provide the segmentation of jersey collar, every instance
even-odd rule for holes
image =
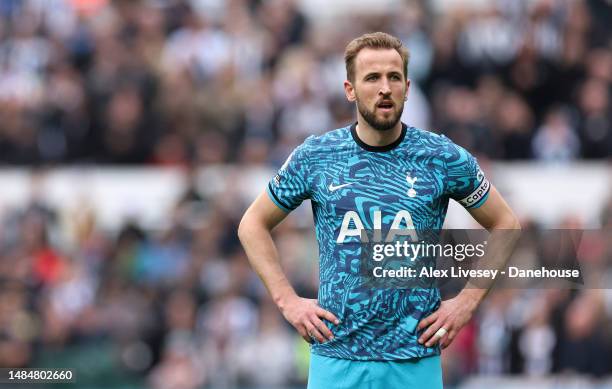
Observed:
[[[393,142],[387,145],[383,146],[375,146],[369,145],[364,142],[359,138],[356,130],[357,122],[355,122],[350,128],[351,134],[355,142],[362,148],[367,151],[376,152],[384,152],[389,151],[397,147],[402,142],[405,137],[407,130],[407,125],[402,122],[402,128],[400,136]]]

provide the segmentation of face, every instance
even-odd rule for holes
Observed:
[[[355,56],[354,77],[353,82],[345,81],[345,90],[348,100],[357,103],[359,114],[373,129],[380,131],[386,131],[392,129],[399,121],[403,111],[404,99],[408,92],[409,84],[403,73],[403,63],[400,55],[395,49],[376,49],[364,48]]]

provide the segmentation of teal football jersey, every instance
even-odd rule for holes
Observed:
[[[340,320],[340,324],[326,323],[335,335],[333,341],[313,344],[312,353],[331,357],[360,360],[394,360],[415,358],[439,354],[438,346],[430,348],[418,343],[417,323],[434,311],[440,305],[440,294],[437,288],[372,288],[364,284],[360,272],[360,230],[411,228],[418,230],[438,230],[442,228],[450,199],[454,199],[467,208],[480,207],[487,199],[490,187],[476,160],[471,154],[442,135],[403,125],[401,135],[394,143],[383,147],[369,146],[359,139],[355,124],[318,136],[311,136],[295,149],[268,185],[267,192],[272,201],[285,212],[290,212],[307,199],[311,200],[319,249],[319,287],[318,300],[321,307],[334,313]]]

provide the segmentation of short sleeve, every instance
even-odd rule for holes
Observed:
[[[458,202],[467,209],[477,208],[483,205],[487,200],[491,187],[490,183],[482,171],[476,159],[465,149],[449,141],[445,155],[447,171],[446,190],[447,195]]]
[[[309,180],[309,164],[306,141],[295,149],[294,149],[277,173],[270,181],[267,188],[268,195],[273,202],[280,208],[286,212],[290,212],[296,208],[306,199],[310,197]]]

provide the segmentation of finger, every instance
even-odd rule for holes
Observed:
[[[432,347],[437,344],[440,340],[442,338],[446,335],[448,334],[448,332],[443,325],[440,325],[438,329],[428,341],[424,344],[428,347]]]
[[[429,341],[436,332],[442,327],[443,323],[439,320],[438,320],[429,325],[429,326],[423,333],[420,337],[419,339],[419,343],[423,344]]]
[[[419,343],[424,344],[438,329],[441,324],[436,322],[433,322],[428,325],[420,336],[418,340]]]
[[[441,338],[442,347],[445,348],[449,346],[453,341],[456,335],[456,332],[454,331],[450,331],[442,340]]]
[[[306,342],[311,344],[313,341],[309,335],[308,336],[308,331],[305,326],[301,325],[298,327],[296,327],[297,330],[299,334]]]
[[[437,320],[439,314],[437,311],[420,321],[417,327],[419,331],[429,326]]]
[[[440,346],[442,350],[446,349],[451,343],[449,340],[448,335],[444,337],[446,338],[441,339],[440,342]]]
[[[308,335],[309,334],[311,338],[313,338],[320,343],[324,343],[325,342],[325,338],[323,336],[315,326],[311,323],[310,322],[308,326],[307,324],[308,331]]]
[[[320,320],[317,316],[314,316],[311,320],[311,321],[319,331],[326,339],[327,340],[331,340],[334,338],[333,334],[325,324],[325,323]]]
[[[441,349],[445,349],[450,344],[449,339],[449,335],[448,333],[441,337],[438,342],[441,348]]]
[[[318,308],[316,311],[317,316],[325,319],[337,325],[339,324],[339,321],[336,316],[332,313],[322,308]]]

